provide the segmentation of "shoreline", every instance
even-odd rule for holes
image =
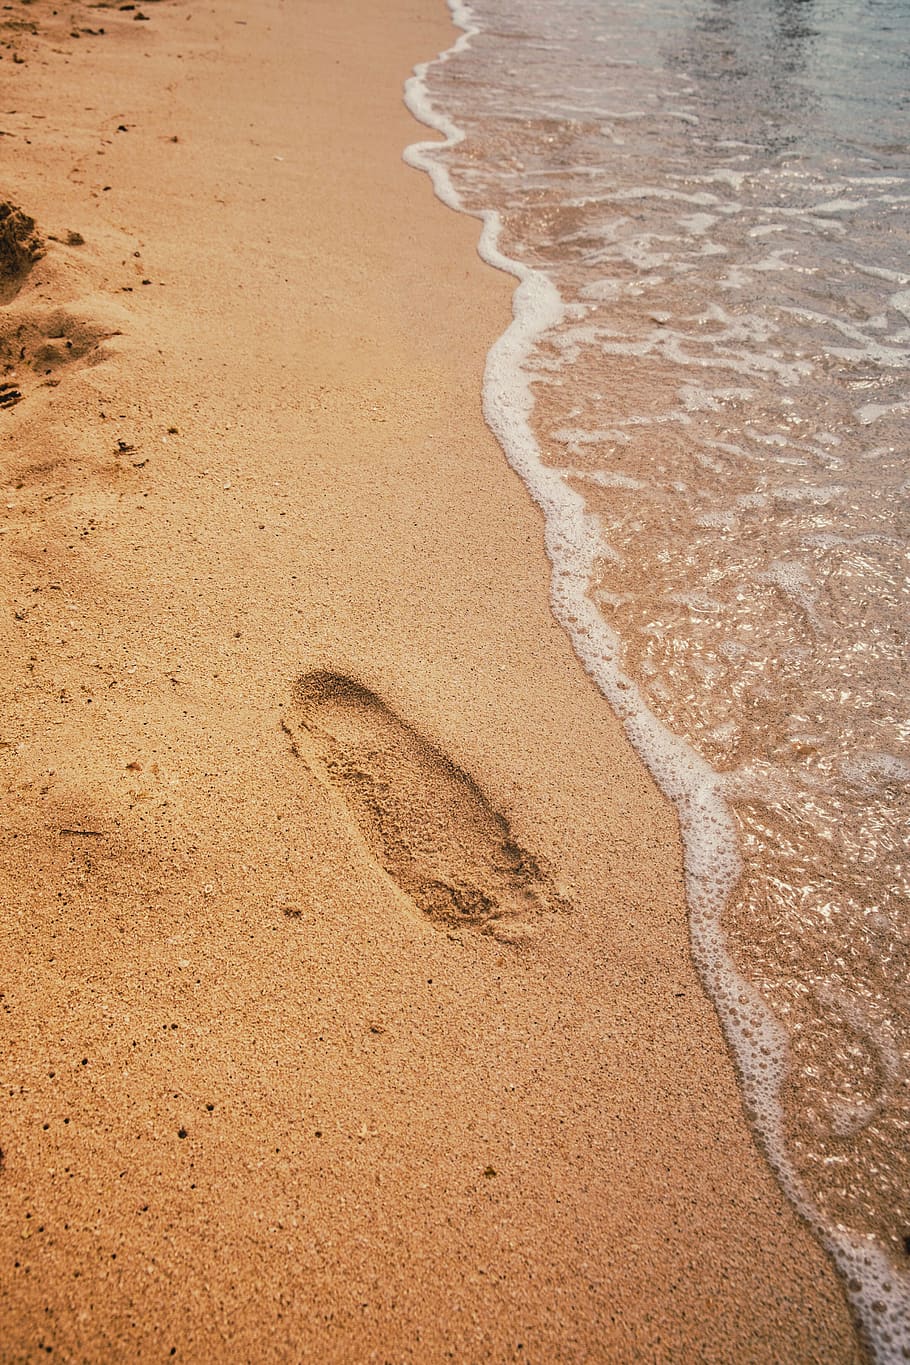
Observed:
[[[719,1026],[690,963],[679,841],[672,816],[550,616],[540,517],[481,419],[483,357],[508,319],[511,285],[479,262],[476,223],[447,211],[401,153],[424,134],[401,103],[405,75],[453,40],[443,5],[313,4],[305,20],[272,0],[255,8],[231,0],[215,15],[178,4],[148,5],[149,18],[85,8],[79,38],[21,37],[6,195],[56,238],[3,309],[4,338],[23,326],[30,357],[20,402],[3,415],[7,621],[4,839],[7,1115],[3,1134],[2,1313],[10,1357],[114,1358],[132,1351],[197,1359],[485,1359],[859,1359],[845,1300],[828,1261],[789,1207],[751,1143]],[[529,865],[527,913],[492,933],[420,912],[414,897],[468,848],[464,880],[485,885],[502,822]],[[383,829],[429,811],[403,841],[430,846],[429,869],[393,850]],[[372,805],[333,777],[354,742],[373,787]],[[341,680],[328,704],[310,679],[326,672]],[[32,4],[29,20],[50,24],[50,6]]]

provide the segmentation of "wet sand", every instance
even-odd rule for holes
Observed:
[[[475,257],[476,225],[445,210],[400,152],[421,133],[400,102],[404,75],[452,40],[438,0],[182,3],[66,10],[35,0],[2,16],[4,197],[36,222],[7,229],[0,325],[5,370],[2,403],[2,1058],[0,1306],[4,1360],[384,1361],[857,1360],[860,1349],[829,1263],[784,1201],[750,1138],[718,1024],[691,966],[675,821],[550,617],[540,519],[480,418],[484,353],[507,319],[511,284]]]

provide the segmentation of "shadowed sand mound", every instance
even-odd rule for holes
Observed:
[[[0,409],[12,408],[38,387],[56,387],[66,373],[83,364],[92,364],[105,358],[101,343],[120,333],[118,325],[105,325],[104,317],[91,315],[98,307],[97,299],[87,313],[85,302],[71,308],[75,294],[84,291],[87,281],[72,270],[73,260],[66,248],[85,244],[80,233],[68,232],[64,246],[51,234],[47,247],[32,218],[7,201],[0,203]],[[102,313],[111,313],[112,304],[104,299]],[[58,303],[47,306],[47,296],[58,298]]]
[[[319,671],[300,680],[295,693],[300,720],[317,767],[341,795],[376,860],[422,913],[438,927],[470,925],[507,942],[527,938],[533,921],[557,902],[537,861],[513,839],[508,821],[492,807],[474,780],[391,711],[379,697],[350,678]]]
[[[5,201],[0,203],[0,302],[5,303],[15,296],[34,263],[44,254],[44,244],[36,229],[34,220],[13,204]]]

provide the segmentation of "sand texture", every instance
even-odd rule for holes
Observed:
[[[690,965],[679,846],[673,819],[550,617],[540,519],[481,421],[483,356],[509,315],[510,284],[475,257],[476,224],[443,208],[400,153],[420,133],[400,101],[409,67],[452,41],[441,0],[235,0],[68,6],[13,0],[0,19],[3,98],[0,234],[2,685],[0,1352],[3,1361],[500,1362],[857,1360],[859,1350],[836,1278],[753,1148],[716,1020]]]

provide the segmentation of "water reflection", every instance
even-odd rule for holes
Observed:
[[[890,155],[907,148],[910,96],[910,15],[899,0],[769,0],[755,5],[747,0],[710,0],[680,8],[687,18],[683,26],[665,29],[662,51],[669,68],[696,80],[710,107],[704,112],[717,123],[724,120],[761,138],[773,153],[797,148],[815,158],[820,152],[860,145]]]
[[[803,126],[820,105],[810,74],[814,46],[820,34],[812,19],[816,0],[773,0],[765,5],[748,4],[743,0],[711,0],[693,11],[691,25],[666,54],[669,68],[695,81],[706,104],[704,111],[714,131],[723,124],[740,129],[739,135],[760,141],[773,156],[797,146]]]

